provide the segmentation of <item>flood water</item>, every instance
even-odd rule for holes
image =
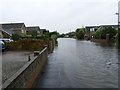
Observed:
[[[118,88],[118,52],[117,48],[113,45],[106,44],[102,44],[88,41],[82,41],[74,39],[65,38],[63,39],[58,39],[58,47],[55,48],[53,53],[49,56],[48,62],[44,70],[44,72],[41,78],[39,78],[37,82],[35,87],[40,88]]]

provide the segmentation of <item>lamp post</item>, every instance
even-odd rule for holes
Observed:
[[[119,13],[115,13],[117,16],[118,14],[118,31],[119,29],[119,22],[120,24],[119,19]]]

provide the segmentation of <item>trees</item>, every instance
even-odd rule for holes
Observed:
[[[77,29],[76,32],[76,38],[79,39],[84,39],[85,32],[84,29]]]
[[[50,32],[50,34],[49,34],[51,39],[57,39],[59,37],[59,33],[56,31],[52,31],[54,32]]]
[[[96,39],[100,39],[99,38],[101,34],[101,39],[106,39],[106,34],[110,34],[110,39],[111,39],[116,35],[117,31],[113,28],[110,26],[108,27],[103,29],[97,30],[94,34],[94,35]]]

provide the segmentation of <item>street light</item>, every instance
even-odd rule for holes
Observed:
[[[119,13],[115,13],[117,16],[118,14],[118,31],[119,29],[119,22],[120,24],[119,19]]]

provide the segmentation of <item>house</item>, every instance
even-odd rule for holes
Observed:
[[[118,29],[118,25],[101,25],[99,26],[87,26],[85,27],[86,35],[91,35],[91,33],[101,29],[107,28],[107,27],[111,26],[117,30]]]
[[[18,34],[23,36],[26,35],[26,27],[24,23],[8,23],[4,24],[0,24],[2,28],[2,31],[8,33],[10,35],[14,34]]]
[[[100,26],[87,26],[85,27],[86,35],[91,35],[91,33],[97,31],[98,30]]]
[[[43,32],[47,30],[45,29],[40,29],[41,34],[45,33]]]
[[[40,29],[39,26],[30,26],[32,27],[27,27],[27,35],[30,35],[34,32],[32,31],[37,31],[37,34],[42,34]]]
[[[118,29],[118,25],[100,25],[100,28],[98,29],[103,29],[111,26],[111,27],[116,29],[117,30]]]
[[[10,38],[12,36],[10,34],[5,31],[1,29],[0,30],[0,38]]]

